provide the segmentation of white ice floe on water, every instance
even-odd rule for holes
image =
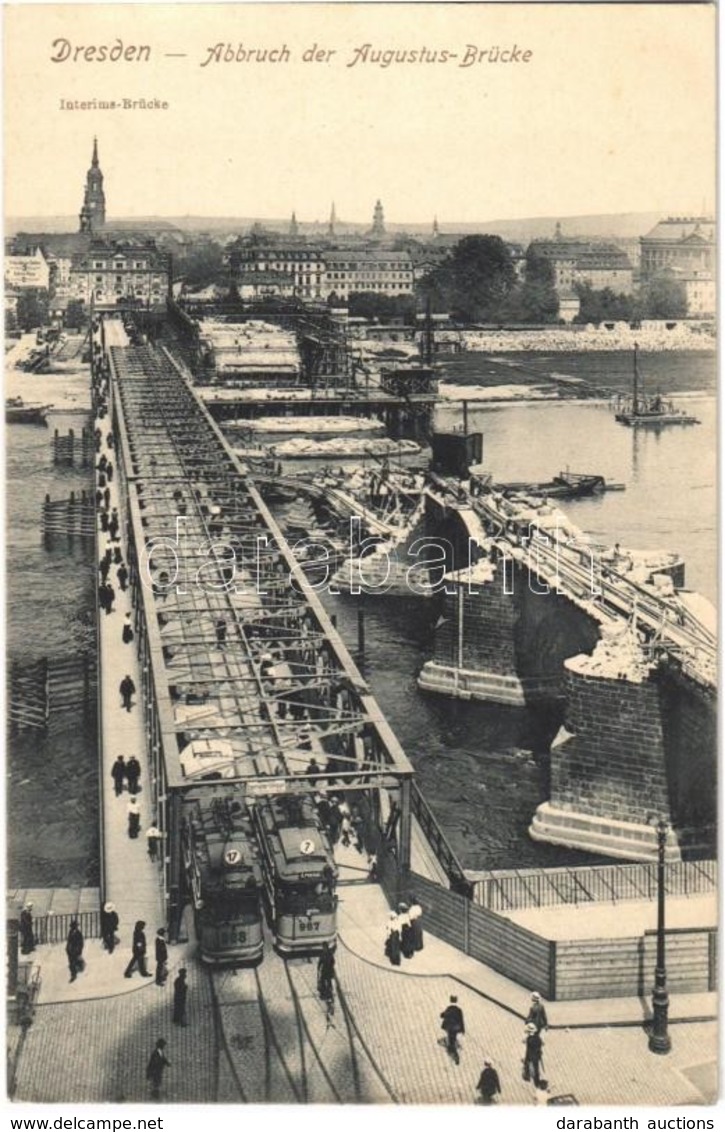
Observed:
[[[240,420],[224,423],[224,428],[248,430],[252,432],[307,433],[318,433],[383,432],[384,426],[380,421],[348,416],[332,416],[310,417],[301,416],[289,417],[269,417],[265,416],[252,420]]]
[[[490,402],[520,400],[556,400],[561,398],[556,388],[550,386],[544,387],[525,384],[516,384],[489,386],[463,385],[451,383],[441,383],[439,387],[439,395],[441,399],[449,401],[477,401]]]
[[[412,454],[420,451],[420,446],[411,440],[396,441],[386,438],[333,438],[325,440],[316,440],[305,437],[296,437],[269,446],[270,453],[277,457],[308,456],[350,456]]]

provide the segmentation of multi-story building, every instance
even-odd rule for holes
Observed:
[[[409,251],[393,251],[380,247],[353,246],[332,248],[303,242],[239,239],[230,246],[227,253],[233,278],[241,294],[253,295],[274,294],[297,297],[305,301],[323,300],[333,294],[343,301],[356,292],[370,292],[393,296],[413,293],[414,267]]]
[[[101,240],[93,240],[87,250],[74,258],[70,273],[68,297],[79,299],[90,306],[114,306],[131,300],[134,304],[154,305],[162,303],[166,297],[169,280],[169,265],[167,257],[160,253],[153,241],[138,243]]]
[[[265,277],[260,287],[272,288],[278,293],[291,293],[304,300],[323,299],[324,261],[321,247],[291,240],[259,242],[255,240],[239,239],[230,246],[227,253],[233,279],[244,281],[245,287],[253,286],[252,276],[257,273]]]
[[[717,288],[714,274],[710,272],[676,274],[675,276],[684,288],[687,302],[687,312],[689,316],[702,317],[713,317],[716,311]]]
[[[409,251],[370,250],[349,248],[325,252],[324,296],[335,295],[342,301],[354,293],[367,292],[390,296],[399,296],[413,293],[414,269]]]
[[[557,238],[550,240],[535,240],[530,246],[538,255],[549,260],[554,270],[554,285],[559,296],[571,293],[577,284],[587,283],[595,290],[608,288],[616,293],[629,294],[633,288],[633,271],[631,263],[622,249],[612,244],[591,242],[560,236],[557,232]]]
[[[662,272],[713,273],[715,265],[715,224],[710,217],[671,217],[660,222],[646,235],[640,238],[641,254],[641,275],[644,281]]]

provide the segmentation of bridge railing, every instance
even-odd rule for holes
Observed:
[[[573,904],[654,900],[657,892],[657,863],[643,862],[611,865],[554,869],[511,870],[492,871],[472,882],[473,902],[481,906],[496,911]],[[665,887],[668,894],[674,896],[689,896],[717,891],[717,862],[713,860],[668,862],[665,866]]]
[[[411,786],[411,809],[418,821],[420,828],[451,883],[451,887],[463,895],[470,895],[471,885],[461,864],[417,785],[413,779]]]

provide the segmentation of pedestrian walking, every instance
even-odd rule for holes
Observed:
[[[385,953],[392,965],[396,966],[400,966],[401,960],[400,935],[400,929],[397,914],[391,911],[389,916],[389,920],[386,928]]]
[[[533,1023],[536,1028],[537,1034],[548,1028],[548,1021],[546,1011],[540,996],[539,992],[533,992],[531,998],[531,1005],[526,1020],[527,1023]]]
[[[114,440],[112,432],[109,432],[106,437],[108,448],[114,448]]]
[[[129,800],[127,811],[128,821],[128,835],[130,839],[137,839],[140,828],[140,812],[138,808],[138,801],[134,795]]]
[[[134,754],[128,761],[126,765],[126,773],[128,781],[129,791],[132,795],[138,794],[138,785],[141,774],[141,766]]]
[[[187,968],[181,968],[174,982],[173,1011],[172,1020],[174,1025],[186,1026],[186,1005],[188,989],[188,985],[186,981],[187,972]]]
[[[106,596],[104,608],[107,615],[113,612],[113,605],[115,598],[115,592],[110,582],[104,582],[104,588]]]
[[[99,486],[104,486],[103,496],[103,500],[105,511],[107,512],[109,508],[110,504],[110,489],[104,484]]]
[[[146,1077],[150,1085],[152,1099],[158,1099],[160,1095],[160,1091],[164,1070],[171,1065],[164,1053],[166,1043],[163,1038],[159,1038],[147,1064]]]
[[[477,1089],[480,1094],[482,1104],[489,1105],[497,1103],[497,1098],[501,1093],[500,1080],[497,1072],[494,1068],[490,1059],[485,1058],[482,1071],[477,1085]]]
[[[317,973],[317,988],[320,998],[327,1002],[330,998],[332,993],[332,987],[335,971],[335,958],[334,953],[330,948],[329,943],[324,942],[322,952],[318,960]]]
[[[135,685],[130,675],[126,674],[120,684],[119,689],[122,699],[122,706],[130,713],[132,705],[132,697],[136,691]]]
[[[145,921],[137,921],[134,930],[132,944],[132,957],[124,973],[124,977],[128,978],[132,977],[133,972],[137,966],[142,977],[151,977],[151,973],[147,970],[146,961],[147,943],[146,945],[145,926]]]
[[[162,832],[153,823],[147,830],[145,835],[146,837],[148,857],[152,860],[156,860],[159,846],[163,838]]]
[[[127,613],[125,616],[122,632],[122,641],[124,644],[133,642],[134,634],[131,619],[131,614]]]
[[[168,950],[165,935],[165,930],[161,927],[157,932],[155,942],[155,958],[156,964],[155,979],[156,985],[160,986],[164,985],[168,976],[168,970],[167,966],[168,958]]]
[[[119,523],[119,519],[117,509],[115,506],[111,513],[108,524],[108,530],[110,538],[114,542],[118,541]]]
[[[328,818],[330,838],[333,845],[337,842],[342,819],[342,815],[340,810],[338,797],[332,795],[330,802]]]
[[[105,583],[107,580],[110,567],[110,563],[105,556],[100,560],[99,567],[99,571],[102,583]]]
[[[450,996],[449,1003],[440,1016],[442,1020],[441,1027],[446,1032],[446,1047],[448,1052],[455,1064],[459,1064],[458,1035],[465,1033],[464,1019],[462,1011],[458,1004],[457,996]]]
[[[414,954],[414,939],[412,926],[409,915],[408,905],[404,903],[400,903],[398,909],[398,921],[400,926],[401,946],[401,951],[404,958],[412,958]]]
[[[523,1040],[525,1047],[523,1062],[523,1078],[526,1081],[532,1080],[537,1089],[541,1083],[540,1070],[543,1066],[543,1041],[533,1022],[528,1022],[526,1026]]]
[[[305,770],[305,775],[309,777],[312,786],[316,785],[321,774],[321,769],[314,756],[312,756]]]
[[[70,982],[75,981],[78,973],[83,970],[84,964],[82,959],[82,955],[84,946],[84,938],[76,920],[74,918],[71,922],[66,944],[66,951],[70,974]]]
[[[119,924],[119,918],[114,905],[110,902],[106,902],[101,911],[100,921],[101,923],[101,935],[104,947],[112,955],[116,945],[116,934]]]
[[[113,563],[117,566],[121,566],[123,563],[123,557],[121,547],[117,545],[118,546],[113,547],[112,550]]]
[[[107,533],[108,531],[108,516],[106,508],[102,508],[100,512],[100,523],[102,532]]]
[[[122,562],[116,572],[121,592],[126,592],[129,574],[125,565]]]
[[[32,914],[33,903],[27,902],[21,912],[19,919],[20,943],[20,952],[25,955],[30,953],[35,950],[36,945]]]
[[[113,465],[109,460],[106,465],[106,475],[109,485],[112,481],[113,477]]]
[[[417,898],[414,894],[411,898],[411,905],[409,909],[409,917],[413,935],[413,946],[415,951],[421,951],[424,945],[422,921],[423,910],[418,902]]]
[[[113,764],[111,771],[111,776],[114,782],[115,795],[118,796],[123,792],[127,770],[123,755],[119,755]]]

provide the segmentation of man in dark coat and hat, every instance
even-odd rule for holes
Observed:
[[[84,938],[76,920],[72,919],[66,945],[66,952],[68,960],[71,982],[75,981],[78,973],[83,968],[82,958],[82,954],[84,946]]]
[[[138,790],[138,783],[141,773],[141,767],[139,761],[133,754],[126,764],[126,775],[128,780],[129,792],[132,794],[136,794]]]
[[[173,1015],[172,1020],[175,1025],[186,1026],[186,1004],[188,989],[188,985],[186,981],[187,972],[186,968],[181,968],[174,982]]]
[[[29,954],[36,948],[32,916],[33,903],[27,902],[20,914],[19,920],[20,940],[20,949],[22,954]]]
[[[442,1020],[441,1027],[446,1032],[446,1043],[447,1049],[455,1064],[459,1064],[458,1035],[465,1033],[464,1018],[456,996],[450,996],[449,1004],[440,1015]]]
[[[157,931],[155,942],[155,956],[156,964],[155,979],[156,985],[161,986],[165,984],[168,973],[167,968],[168,954],[168,950],[165,938],[165,930],[162,928]]]
[[[123,791],[127,770],[123,755],[119,755],[112,766],[111,773],[114,783],[115,793],[118,797]]]
[[[151,973],[147,970],[146,961],[146,954],[147,948],[145,930],[145,921],[137,921],[134,929],[132,945],[132,957],[124,973],[125,978],[131,978],[134,970],[137,965],[140,973],[143,977],[151,977]]]
[[[119,918],[114,905],[110,902],[106,902],[102,908],[100,917],[101,931],[101,935],[104,947],[108,952],[112,954],[115,948],[116,940],[116,934],[119,924]]]
[[[164,1053],[166,1042],[163,1038],[159,1038],[149,1060],[146,1071],[146,1077],[150,1084],[152,1097],[158,1099],[164,1070],[170,1063],[167,1059]]]
[[[538,1033],[540,1033],[548,1027],[548,1021],[546,1011],[538,992],[533,992],[531,998],[531,1006],[525,1022],[534,1024]]]
[[[130,675],[126,674],[120,683],[119,688],[122,699],[122,706],[130,713],[132,704],[132,697],[136,690],[135,685]]]
[[[523,1077],[525,1081],[532,1080],[537,1089],[541,1084],[540,1073],[543,1057],[543,1043],[540,1035],[532,1021],[526,1024],[524,1039],[525,1049],[523,1063]]]
[[[496,1103],[496,1098],[501,1092],[500,1082],[498,1074],[494,1068],[490,1059],[484,1058],[484,1067],[481,1073],[478,1083],[477,1088],[481,1096],[481,1103],[485,1105],[490,1105]]]

